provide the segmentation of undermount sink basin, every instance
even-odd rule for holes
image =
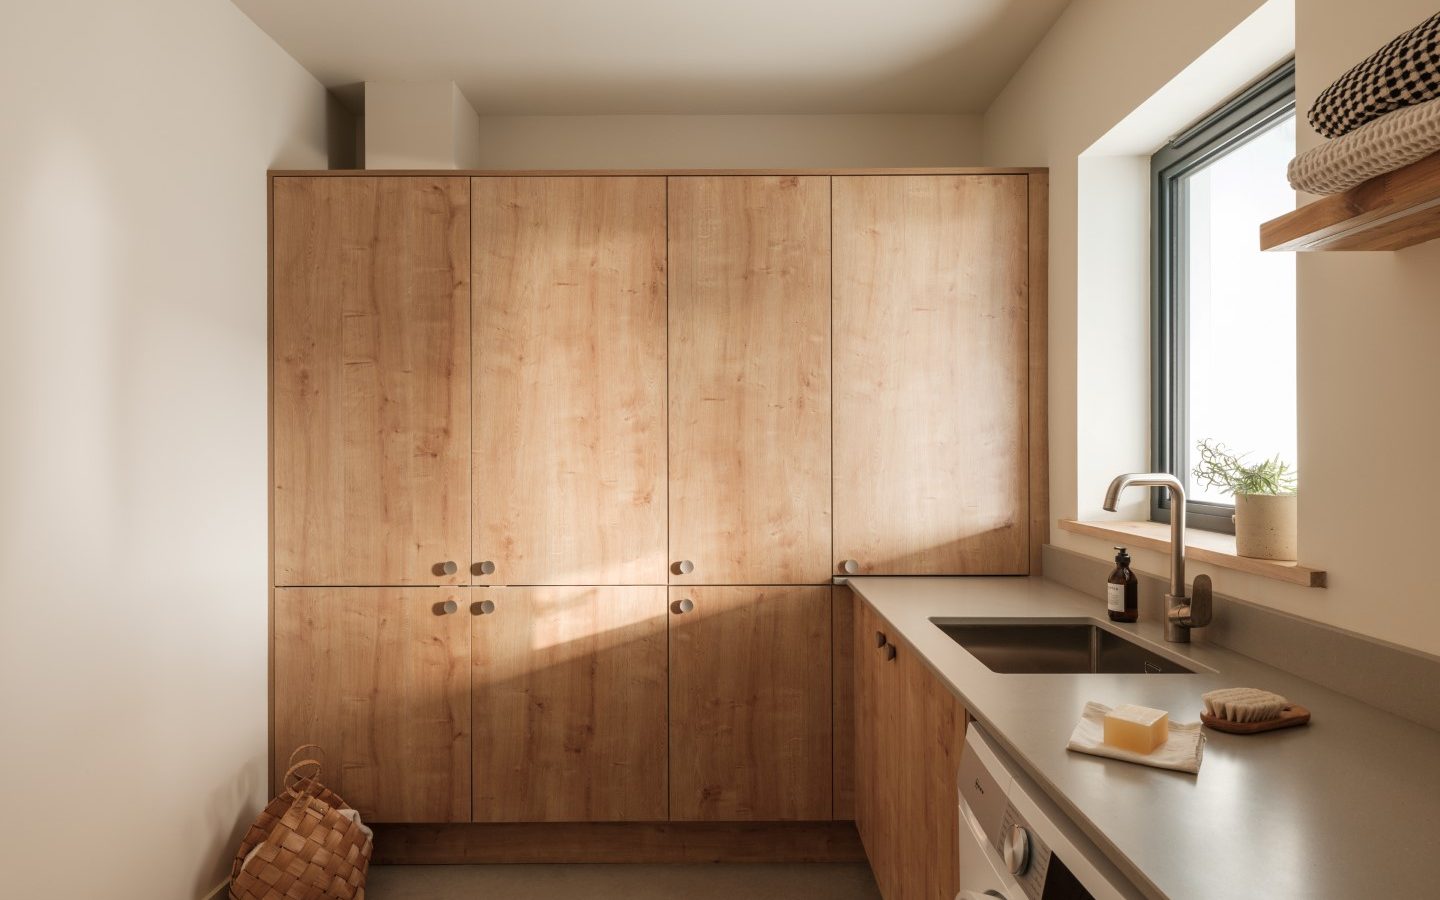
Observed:
[[[1011,674],[1192,674],[1194,670],[1125,637],[1093,623],[1015,622],[989,623],[931,619],[938,628],[993,672]]]

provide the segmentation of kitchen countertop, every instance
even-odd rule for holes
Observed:
[[[1166,644],[1161,622],[1109,623],[1101,601],[1039,577],[854,577],[848,583],[962,701],[969,714],[1147,895],[1175,900],[1230,898],[1440,898],[1440,733],[1213,644]],[[1197,777],[1068,751],[1064,748],[1086,702],[1134,703],[1170,711],[1172,721],[1197,721],[1206,690],[1241,686],[1272,690],[1312,710],[1310,725],[1257,735],[1232,735],[1205,729],[1208,739]],[[1090,618],[1104,621],[1129,635],[1214,672],[1156,675],[1022,675],[993,673],[930,622],[930,618]]]

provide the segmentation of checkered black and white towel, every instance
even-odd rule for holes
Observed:
[[[1309,123],[1321,135],[1332,138],[1340,137],[1390,112],[1440,97],[1440,12],[1410,30],[1400,35],[1343,75],[1318,97],[1308,114]]]

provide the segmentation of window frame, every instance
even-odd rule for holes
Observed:
[[[1188,432],[1188,267],[1180,248],[1188,245],[1188,210],[1183,183],[1185,177],[1246,142],[1296,110],[1295,85],[1295,61],[1292,57],[1173,139],[1151,157],[1151,459],[1156,471],[1171,473],[1187,485],[1190,439]],[[1187,504],[1187,527],[1234,534],[1233,505],[1193,500]],[[1170,522],[1169,491],[1151,491],[1150,520]]]

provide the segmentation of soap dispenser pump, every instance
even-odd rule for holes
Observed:
[[[1131,559],[1125,547],[1115,547],[1117,554],[1115,558],[1116,567],[1108,578],[1107,591],[1107,605],[1109,618],[1113,621],[1122,622],[1136,622],[1138,618],[1138,589],[1137,578],[1129,566]]]

